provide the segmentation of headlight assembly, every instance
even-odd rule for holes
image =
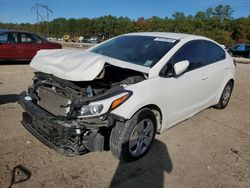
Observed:
[[[119,94],[103,100],[93,102],[88,105],[86,105],[82,106],[80,110],[78,112],[78,118],[82,118],[93,117],[99,116],[104,114],[115,109],[125,102],[132,94],[132,92],[124,92]]]
[[[96,115],[100,114],[103,108],[103,105],[101,104],[95,104],[91,105],[87,105],[83,106],[82,107],[79,114],[81,116],[89,116]]]

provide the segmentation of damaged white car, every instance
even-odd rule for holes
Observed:
[[[227,107],[234,84],[235,65],[230,55],[215,42],[207,38],[193,35],[170,33],[133,33],[116,37],[85,51],[64,49],[58,50],[40,50],[30,64],[36,71],[33,85],[28,88],[28,92],[21,92],[19,102],[24,109],[22,124],[37,138],[48,146],[68,156],[80,155],[90,151],[99,151],[110,150],[120,160],[130,161],[138,159],[147,153],[156,133],[160,133],[178,123],[211,106],[221,109]]]

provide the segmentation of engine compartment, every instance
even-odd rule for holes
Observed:
[[[128,69],[113,66],[113,65],[106,64],[102,71],[94,80],[90,81],[71,81],[58,78],[50,74],[40,72],[36,72],[34,77],[34,81],[33,86],[29,87],[28,92],[34,102],[45,110],[52,114],[56,116],[62,116],[68,119],[74,119],[78,116],[76,112],[80,109],[82,105],[88,105],[91,101],[95,101],[101,98],[104,99],[111,95],[121,91],[131,84],[135,84],[142,81],[146,79],[147,75],[143,73]],[[61,103],[57,101],[64,101]]]

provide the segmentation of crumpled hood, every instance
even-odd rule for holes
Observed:
[[[95,79],[99,74],[102,70],[105,64],[105,63],[113,65],[118,67],[125,68],[145,73],[149,73],[150,68],[130,63],[98,54],[91,52],[78,50],[60,49],[53,50],[42,50],[38,51],[37,55],[31,60],[30,66],[38,71],[46,73],[51,74],[62,79],[73,81],[89,81]]]

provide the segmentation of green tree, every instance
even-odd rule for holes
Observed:
[[[169,32],[179,32],[196,34],[206,36],[211,38],[222,44],[230,45],[237,42],[243,42],[250,43],[250,16],[236,19],[232,17],[234,11],[230,5],[219,5],[215,7],[211,7],[204,11],[199,11],[194,15],[186,15],[182,12],[175,12],[170,19],[167,17],[163,18],[155,16],[147,19],[140,17],[136,20],[132,20],[127,17],[117,17],[109,15],[90,19],[91,18],[81,18],[77,19],[73,18],[68,19],[62,18],[58,18],[51,21],[49,23],[43,22],[39,24],[39,34],[46,36],[48,35],[47,25],[49,24],[49,36],[59,38],[66,34],[77,36],[82,36],[86,37],[97,36],[103,39],[107,39],[111,37],[130,32],[150,31]],[[23,23],[19,24],[9,23],[0,23],[0,28],[15,29],[24,30],[33,32],[37,32],[37,24]]]

